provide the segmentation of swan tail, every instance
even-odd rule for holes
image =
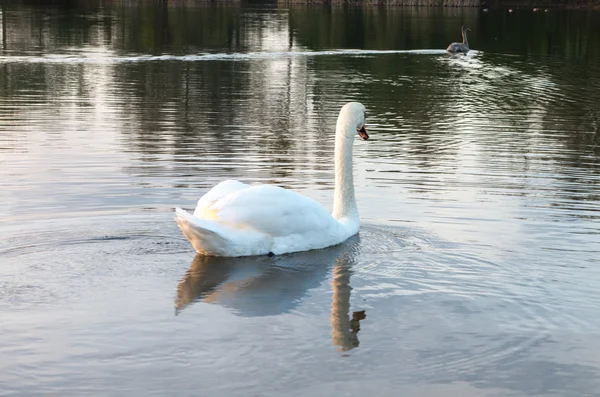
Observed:
[[[197,253],[206,255],[217,256],[221,256],[221,248],[227,246],[227,239],[219,231],[219,225],[215,221],[202,220],[190,214],[186,211],[180,208],[176,208],[176,221],[180,229],[184,235],[191,243]]]
[[[270,252],[270,244],[265,239],[263,235],[258,235],[254,232],[242,230],[237,230],[223,225],[213,220],[209,220],[201,219],[180,208],[175,208],[176,221],[183,234],[187,238],[198,254],[210,256],[241,256],[248,255],[249,246],[252,252],[249,254],[254,255]]]

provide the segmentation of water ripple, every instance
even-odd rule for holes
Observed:
[[[446,50],[440,49],[402,50],[373,50],[351,49],[340,49],[338,50],[314,51],[257,52],[239,53],[209,53],[193,55],[141,55],[121,56],[114,54],[105,54],[91,53],[83,55],[49,54],[43,56],[23,55],[0,56],[0,63],[37,63],[60,64],[112,64],[166,61],[189,62],[212,61],[242,61],[280,59],[295,57],[340,56],[360,56],[394,54],[410,54],[433,55],[445,54]]]

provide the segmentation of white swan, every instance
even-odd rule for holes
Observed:
[[[365,128],[365,107],[356,101],[342,106],[337,120],[335,144],[335,187],[333,211],[330,215],[319,203],[295,192],[271,185],[258,185],[252,186],[233,180],[221,182],[200,198],[193,215],[176,207],[176,220],[183,233],[199,254],[230,257],[288,253],[323,248],[341,243],[358,232],[360,220],[355,199],[352,166],[352,149],[354,137],[357,132],[362,139],[367,140],[369,136]]]
[[[468,43],[467,35],[467,31],[471,32],[471,30],[468,26],[464,25],[461,28],[462,37],[463,39],[462,43],[454,42],[452,43],[448,46],[446,51],[452,53],[468,53],[470,50]]]

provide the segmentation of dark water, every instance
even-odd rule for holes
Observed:
[[[0,114],[0,395],[129,395],[306,396],[310,395],[445,396],[596,396],[600,391],[600,17],[599,12],[459,9],[204,7],[167,6],[160,3],[72,3],[68,6],[26,6],[8,2],[1,9]],[[205,191],[222,179],[275,183],[313,197],[331,209],[333,181],[333,131],[339,106],[354,99],[368,106],[370,141],[355,143],[355,183],[363,224],[359,236],[330,249],[271,258],[230,259],[197,257],[174,223],[173,207],[191,208]],[[470,24],[472,53],[465,57],[449,57],[442,49],[458,39],[460,24]]]

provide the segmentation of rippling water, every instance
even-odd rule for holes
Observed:
[[[600,61],[598,12],[552,11],[548,13],[439,9],[200,7],[88,2],[54,7],[34,7],[13,2],[1,7],[0,97],[0,395],[24,395],[334,395],[593,396],[600,390],[599,316],[600,298]],[[198,257],[173,221],[174,206],[193,208],[198,197],[224,178],[281,185],[312,197],[331,209],[333,182],[333,134],[339,106],[354,99],[367,105],[370,141],[355,143],[355,184],[363,224],[360,234],[339,247],[275,257],[225,259]],[[442,51],[450,41],[459,40],[461,23],[472,26],[469,56],[452,57]]]

